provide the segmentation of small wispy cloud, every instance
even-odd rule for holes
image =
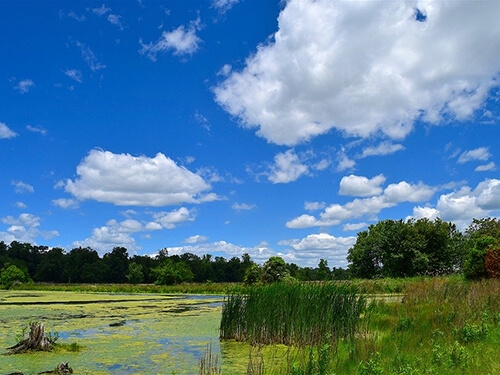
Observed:
[[[102,4],[101,7],[95,8],[91,8],[91,12],[96,15],[98,16],[102,16],[111,11],[111,8],[105,6],[105,4]]]
[[[363,158],[370,156],[383,156],[395,153],[395,152],[405,149],[403,148],[405,147],[400,144],[395,144],[391,142],[385,141],[374,147],[368,147],[363,150],[361,155],[358,157]]]
[[[48,134],[47,133],[47,130],[43,128],[39,127],[35,127],[27,124],[26,129],[32,132],[38,133],[44,135]]]
[[[233,6],[239,2],[241,0],[213,0],[212,3],[211,7],[216,9],[220,12],[219,13],[223,14],[230,10]]]
[[[199,48],[201,40],[195,33],[201,29],[201,20],[199,18],[190,22],[188,26],[182,25],[175,29],[169,32],[164,31],[155,43],[144,44],[141,38],[139,42],[141,46],[139,53],[147,56],[151,61],[156,61],[158,54],[169,51],[171,50],[173,54],[178,56],[194,54]]]
[[[252,210],[256,208],[257,207],[255,204],[239,203],[235,203],[230,207],[233,209],[238,211],[247,210]]]
[[[460,156],[458,160],[458,164],[463,164],[470,161],[476,161],[474,160],[484,161],[488,160],[491,156],[491,155],[487,147],[481,147],[479,148],[463,152]]]
[[[78,201],[77,201],[73,199],[61,198],[57,199],[52,200],[52,204],[63,209],[74,209],[79,207]]]
[[[78,48],[80,48],[82,57],[87,64],[90,69],[94,72],[106,68],[106,65],[102,64],[98,59],[94,53],[88,46],[83,43],[76,41],[75,43]]]
[[[32,193],[34,192],[34,188],[32,185],[25,183],[21,181],[12,181],[11,184],[12,185],[15,187],[15,192],[19,194],[27,192],[28,193]]]
[[[75,81],[79,83],[81,83],[83,80],[83,76],[81,72],[81,71],[74,69],[68,69],[62,72],[64,73],[64,74]]]
[[[14,89],[18,91],[22,94],[24,94],[28,92],[31,88],[35,86],[34,82],[30,79],[26,79],[18,82],[14,87]]]
[[[208,237],[207,236],[199,235],[195,235],[187,238],[183,241],[183,243],[192,244],[197,244],[206,242],[208,239]]]
[[[196,111],[194,116],[196,121],[201,124],[201,125],[205,130],[210,131],[211,128],[208,119],[197,111]]]
[[[496,165],[494,162],[490,162],[490,163],[483,165],[481,165],[475,168],[476,173],[477,172],[481,172],[492,171],[496,170]]]
[[[113,14],[109,14],[107,18],[108,22],[116,26],[121,30],[123,30],[122,17],[119,15]]]
[[[72,10],[71,10],[67,12],[60,10],[59,13],[59,17],[61,18],[66,17],[71,18],[79,22],[84,22],[86,19],[85,15],[79,15]]]

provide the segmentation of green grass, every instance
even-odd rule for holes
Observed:
[[[404,292],[404,302],[388,302],[383,299],[372,299],[363,311],[352,339],[340,337],[333,346],[326,341],[299,346],[295,345],[279,346],[267,345],[250,348],[252,370],[246,374],[279,374],[302,375],[334,374],[381,375],[409,375],[496,374],[500,372],[500,280],[466,281],[458,277],[441,278],[418,278],[404,281],[402,289],[394,288],[394,280],[378,281],[375,288],[371,282],[357,282],[356,286],[370,293],[380,293],[380,285],[389,286],[390,292]],[[290,294],[295,301],[288,301],[282,296],[276,301],[282,301],[283,307],[272,305],[270,300],[263,297],[263,304],[258,308],[267,310],[281,318],[276,320],[270,315],[260,321],[253,317],[254,331],[267,330],[267,326],[258,324],[282,321],[282,308],[294,306],[292,316],[295,320],[288,324],[292,327],[301,327],[304,320],[310,320],[315,327],[319,324],[314,315],[321,303],[312,301],[308,310],[301,310],[300,301],[306,291],[297,291],[299,295]],[[243,311],[246,300],[242,300],[236,307]],[[257,314],[258,310],[253,310],[252,314]],[[233,374],[229,371],[222,373]]]
[[[227,297],[223,306],[220,334],[222,340],[232,339],[249,342],[255,344],[281,344],[301,346],[308,346],[321,344],[325,342],[336,342],[341,339],[353,338],[357,331],[360,320],[360,315],[366,306],[366,299],[358,294],[356,288],[346,283],[276,283],[268,285],[263,285],[250,288],[243,294],[232,294]]]
[[[185,283],[177,285],[134,284],[62,284],[40,283],[23,283],[12,286],[11,290],[44,291],[58,291],[81,292],[123,293],[148,293],[171,294],[212,294],[223,295],[238,290],[244,290],[244,285],[241,283]]]

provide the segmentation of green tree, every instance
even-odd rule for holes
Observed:
[[[161,285],[170,285],[179,284],[185,282],[190,282],[194,280],[194,276],[188,265],[184,262],[175,262],[170,258],[162,263],[162,265],[154,269],[153,268],[153,273],[156,277],[155,283]]]
[[[109,272],[107,266],[99,256],[96,251],[88,247],[84,248],[80,247],[71,250],[67,257],[68,261],[67,262],[68,266],[66,270],[66,280],[71,283],[100,283],[105,281],[106,276]]]
[[[486,235],[480,237],[475,239],[475,243],[474,247],[470,250],[464,263],[464,276],[469,279],[476,279],[485,278],[488,276],[487,271],[485,265],[485,260],[488,250],[499,244],[498,243],[497,239]]]
[[[8,289],[17,282],[25,282],[29,279],[25,272],[24,273],[21,269],[14,265],[6,264],[0,271],[0,284],[4,285],[6,289]]]
[[[112,251],[104,255],[103,260],[110,272],[106,276],[106,281],[112,283],[125,283],[127,280],[128,265],[129,261],[127,249],[123,247],[114,247]]]
[[[44,282],[62,282],[66,281],[65,278],[64,271],[66,267],[66,258],[65,251],[60,248],[53,248],[43,254],[42,259],[35,273],[34,280]]]
[[[143,268],[140,264],[134,262],[130,262],[128,268],[128,272],[126,276],[129,283],[134,284],[138,284],[143,282],[144,281],[144,277]]]
[[[317,275],[316,275],[318,280],[323,281],[330,280],[331,278],[331,271],[329,267],[328,268],[328,264],[327,260],[321,259],[320,260],[317,269]]]
[[[263,279],[266,283],[270,283],[282,281],[286,276],[289,276],[289,273],[286,267],[286,264],[282,257],[274,256],[268,259],[263,266]]]
[[[261,277],[261,272],[260,267],[256,264],[254,263],[247,268],[245,272],[244,278],[243,282],[247,285],[251,285],[256,283],[260,281]]]
[[[368,230],[358,233],[357,241],[348,252],[349,270],[353,277],[367,278],[382,277],[404,277],[427,274],[443,274],[457,271],[462,261],[462,239],[461,235],[454,225],[440,220],[430,221],[425,219],[405,221],[385,220],[369,226]]]

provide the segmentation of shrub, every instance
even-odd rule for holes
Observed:
[[[8,289],[14,285],[15,283],[28,281],[28,277],[26,275],[21,269],[14,265],[6,264],[0,271],[0,284],[4,285]]]

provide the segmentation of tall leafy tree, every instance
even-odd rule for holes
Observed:
[[[348,252],[349,270],[353,277],[367,278],[382,277],[403,277],[427,274],[442,274],[457,271],[461,262],[461,235],[453,224],[444,222],[439,219],[432,221],[425,219],[405,221],[385,220],[371,226],[365,231],[359,233],[355,244]]]
[[[109,272],[109,270],[96,251],[88,247],[84,248],[81,247],[72,249],[68,255],[68,265],[66,272],[67,281],[71,283],[100,283],[105,281],[105,277]]]
[[[264,263],[263,268],[263,278],[265,282],[270,283],[282,281],[285,277],[289,275],[288,271],[286,267],[286,264],[283,258],[276,256],[272,256]]]
[[[109,272],[106,276],[106,281],[112,283],[123,283],[127,282],[127,276],[129,261],[128,252],[126,248],[122,247],[115,247],[111,252],[104,254],[103,260]]]
[[[65,251],[61,248],[56,248],[51,249],[43,254],[42,259],[35,273],[34,280],[36,281],[61,283],[66,281],[64,271],[66,268],[66,256]]]

